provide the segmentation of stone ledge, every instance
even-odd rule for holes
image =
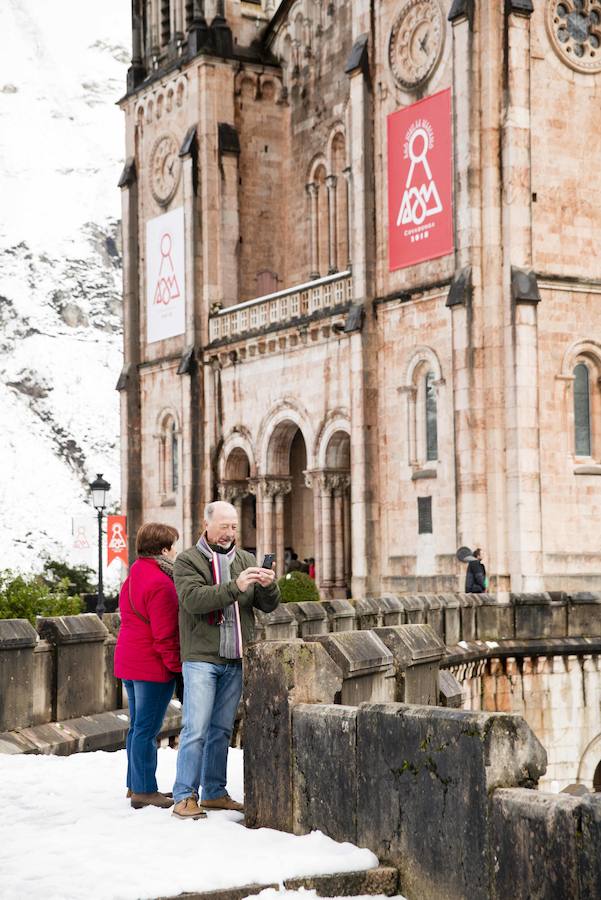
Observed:
[[[459,645],[447,648],[447,655],[442,658],[440,664],[442,668],[448,668],[455,665],[487,659],[499,659],[511,657],[553,656],[576,655],[601,655],[601,637],[580,638],[576,637],[566,637],[564,638],[553,638],[493,641],[464,641]]]
[[[32,753],[64,756],[79,752],[87,752],[97,750],[115,750],[124,748],[129,724],[128,708],[75,718],[58,722],[51,722],[0,734],[0,753],[15,754],[25,754]],[[171,704],[167,710],[159,738],[163,739],[178,734],[181,726],[181,712]]]
[[[294,891],[302,889],[315,891],[319,897],[337,897],[373,895],[395,896],[398,888],[398,870],[393,867],[380,867],[368,870],[326,875],[296,877],[284,880],[283,884],[286,890]],[[160,897],[156,900],[242,900],[247,896],[259,894],[264,889],[280,889],[276,883],[252,884],[236,888],[205,892],[189,892],[176,895]]]

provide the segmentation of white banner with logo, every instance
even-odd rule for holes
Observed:
[[[148,221],[146,228],[146,254],[147,338],[148,344],[183,334],[185,330],[185,261],[184,238],[184,211],[181,207]]]

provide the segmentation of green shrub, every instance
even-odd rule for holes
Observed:
[[[0,619],[19,618],[27,619],[35,626],[36,615],[45,616],[74,615],[83,612],[82,597],[69,595],[69,581],[64,579],[51,586],[40,576],[29,576],[17,575],[9,570],[0,571]]]
[[[279,579],[278,582],[282,598],[282,602],[286,603],[291,602],[316,601],[320,600],[320,595],[315,582],[308,574],[297,571],[293,571]]]

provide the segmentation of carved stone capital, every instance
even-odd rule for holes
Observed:
[[[326,178],[326,184],[328,191],[332,191],[336,189],[337,181],[338,180],[336,175],[328,175]]]
[[[311,198],[316,198],[318,194],[318,188],[319,190],[318,184],[314,182],[306,183],[306,190],[308,194]]]
[[[250,493],[250,485],[246,480],[244,481],[223,481],[218,487],[218,492],[221,499],[227,502],[234,504],[238,501],[240,501]]]

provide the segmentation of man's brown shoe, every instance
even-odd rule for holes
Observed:
[[[132,793],[130,802],[133,809],[138,809],[150,806],[153,806],[161,808],[170,808],[173,804],[173,800],[158,792],[151,793]]]
[[[202,800],[200,805],[204,808],[214,810],[218,809],[231,810],[240,812],[244,812],[244,808],[242,804],[234,800],[226,793],[223,797],[210,800]]]
[[[173,808],[172,815],[181,819],[190,819],[194,820],[202,818],[206,818],[206,814],[203,809],[200,808],[195,797],[191,796],[177,802]]]
[[[164,796],[168,798],[172,798],[173,796],[172,792],[158,792],[160,793]],[[132,793],[131,789],[128,789],[126,794],[126,798],[129,799],[132,797]]]

